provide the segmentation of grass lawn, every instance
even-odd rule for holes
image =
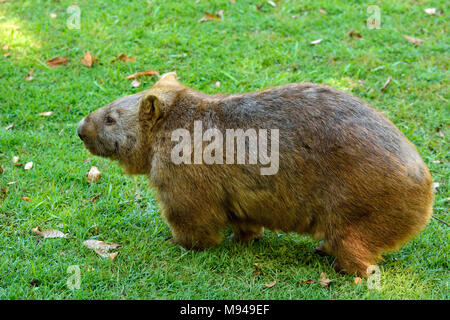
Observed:
[[[312,250],[318,243],[304,236],[266,232],[263,240],[246,247],[226,240],[219,247],[201,252],[191,252],[170,243],[170,230],[160,216],[158,204],[144,177],[126,177],[117,164],[88,154],[76,134],[77,123],[83,116],[115,99],[149,88],[157,77],[142,77],[140,87],[134,88],[125,77],[133,73],[150,69],[165,72],[176,71],[183,83],[207,93],[252,91],[292,82],[308,81],[330,85],[359,97],[384,112],[417,147],[437,182],[434,216],[449,223],[449,129],[450,115],[448,86],[449,45],[447,16],[450,8],[447,1],[276,1],[276,8],[264,1],[223,0],[133,1],[19,1],[0,2],[0,46],[8,45],[0,50],[0,163],[4,171],[0,176],[0,186],[7,189],[0,200],[0,299],[449,299],[449,227],[433,218],[426,230],[398,252],[385,255],[385,261],[381,263],[381,290],[368,289],[365,282],[355,286],[354,276],[339,275],[332,268],[333,258],[316,256]],[[122,244],[116,259],[102,258],[82,245],[87,238]],[[43,229],[58,229],[70,235],[65,239],[44,239],[31,232],[36,225]],[[381,29],[370,30],[364,22],[372,15],[366,9],[372,3],[380,7]],[[75,3],[81,10],[81,29],[69,29],[65,22],[71,15],[65,10]],[[81,289],[69,289],[65,283],[71,275],[66,269],[77,264],[81,272]],[[102,176],[98,184],[86,183],[86,173],[93,164],[101,170]],[[196,22],[207,12],[214,13],[223,9],[223,21]],[[88,50],[98,58],[98,63],[88,69],[80,60]],[[44,62],[57,56],[71,59],[67,65],[51,68]],[[34,167],[28,171],[13,164],[12,157],[18,155],[20,164],[33,161]],[[323,288],[316,280],[323,271],[332,282]],[[402,35],[421,38],[424,44],[416,46],[404,39]],[[122,53],[135,58],[134,62],[112,61]],[[427,15],[424,8],[444,9],[442,15]],[[348,37],[350,28],[360,33],[364,40]],[[393,79],[384,92],[380,91],[389,76]],[[34,70],[31,82],[25,79],[30,70]],[[309,278],[316,281],[309,284],[300,282]],[[309,43],[319,39],[324,40],[315,46]],[[49,118],[38,114],[53,111]],[[273,288],[264,285],[277,280]],[[15,127],[5,130],[14,121]]]

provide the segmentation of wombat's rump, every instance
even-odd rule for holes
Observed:
[[[117,100],[87,116],[79,125],[78,133],[93,154],[117,159],[130,174],[146,174],[157,192],[163,215],[173,232],[173,241],[187,248],[202,249],[217,245],[222,239],[221,230],[229,226],[233,228],[235,241],[247,242],[261,237],[264,228],[276,231],[306,233],[325,242],[319,250],[336,256],[336,268],[365,275],[367,267],[379,259],[382,252],[396,249],[423,229],[431,217],[433,196],[431,175],[416,149],[400,131],[378,111],[357,98],[332,88],[308,83],[291,84],[253,93],[211,96],[197,92],[180,84],[172,72],[164,76],[149,90]],[[175,164],[171,159],[171,152],[176,144],[172,139],[172,133],[179,128],[187,129],[193,136],[194,121],[201,121],[203,130],[214,128],[225,134],[227,129],[279,129],[279,169],[274,175],[261,175],[260,164],[206,164]],[[269,137],[268,144],[276,142]]]

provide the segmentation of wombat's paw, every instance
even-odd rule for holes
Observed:
[[[229,238],[232,242],[246,244],[248,244],[253,241],[258,241],[262,239],[262,234],[254,234],[250,235],[246,234],[247,235],[233,233]]]
[[[328,256],[330,255],[327,251],[324,244],[322,244],[320,245],[314,249],[314,253],[315,253],[321,256]]]

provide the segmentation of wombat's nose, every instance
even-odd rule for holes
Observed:
[[[80,137],[81,140],[84,140],[85,136],[83,134],[83,128],[85,120],[83,120],[85,119],[81,120],[78,126],[77,132],[79,137]]]

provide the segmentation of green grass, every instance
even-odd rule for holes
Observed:
[[[184,84],[208,93],[252,91],[292,82],[308,81],[330,85],[358,96],[384,112],[418,148],[439,186],[436,195],[434,216],[448,222],[449,160],[448,27],[446,20],[450,8],[445,1],[277,1],[277,8],[266,4],[259,11],[256,6],[266,1],[193,1],[76,1],[81,9],[81,30],[71,30],[66,27],[68,1],[9,1],[0,4],[0,45],[8,44],[10,57],[0,56],[0,162],[4,170],[0,177],[1,187],[14,180],[0,204],[0,299],[376,299],[449,299],[449,228],[433,218],[425,231],[398,252],[387,254],[381,266],[381,291],[354,284],[353,277],[336,274],[332,268],[333,258],[316,256],[312,250],[317,243],[304,236],[266,232],[263,240],[247,247],[226,241],[216,248],[202,252],[191,252],[170,243],[170,230],[160,216],[158,204],[143,177],[127,177],[115,163],[89,155],[76,135],[77,122],[85,115],[115,99],[150,87],[156,78],[143,78],[141,88],[133,88],[124,77],[135,72],[151,69],[161,72],[176,71]],[[120,254],[114,261],[104,260],[81,244],[91,238],[120,243]],[[59,229],[70,234],[68,239],[40,239],[30,231],[36,226]],[[381,10],[381,30],[369,30],[363,21],[368,19],[367,6],[377,4]],[[80,290],[71,290],[66,286],[67,268],[72,265],[80,265],[82,280]],[[98,166],[103,175],[99,184],[87,184],[86,174],[92,164]],[[205,11],[213,13],[224,9],[224,20],[197,23]],[[51,69],[44,62],[57,56],[70,57],[69,65]],[[92,68],[84,67],[79,61],[88,49],[100,62]],[[333,281],[324,289],[318,283],[300,284],[301,280],[318,279],[322,271]],[[29,172],[12,164],[12,156],[19,156],[22,163],[33,161],[35,165]],[[421,38],[425,43],[417,47],[403,39],[402,34]],[[137,62],[111,62],[122,52],[134,57]],[[444,15],[430,16],[423,11],[430,7],[444,9]],[[350,39],[347,33],[351,28],[360,33],[365,40]],[[384,93],[379,91],[389,76],[394,78]],[[24,77],[34,69],[34,79],[28,83]],[[54,111],[51,117],[38,116],[43,111]],[[275,279],[278,283],[270,289],[263,286]],[[100,197],[93,204],[88,199],[100,193]],[[322,43],[312,46],[309,42],[322,38]],[[22,196],[31,197],[32,203],[21,200]],[[320,7],[327,11],[327,15],[319,14]],[[14,121],[15,128],[5,130]]]

